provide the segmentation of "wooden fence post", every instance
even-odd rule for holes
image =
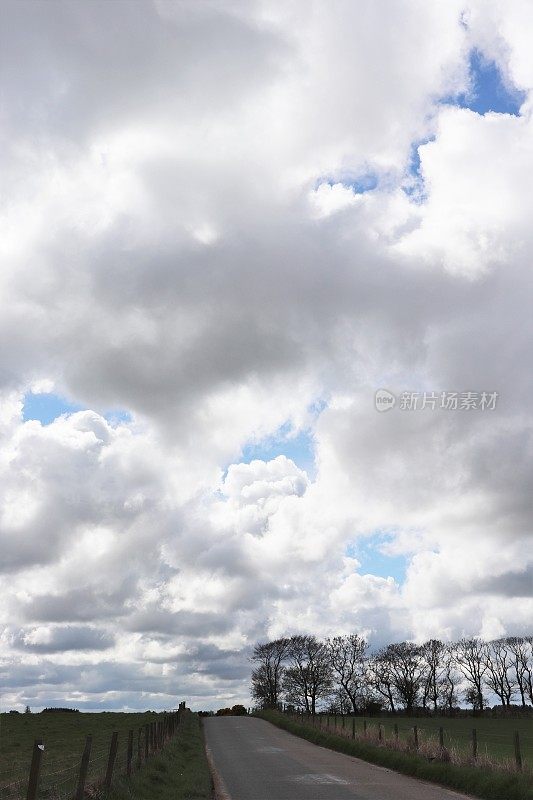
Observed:
[[[111,740],[106,772],[105,781],[105,787],[110,788],[112,780],[113,770],[117,752],[118,742],[118,732],[113,732]]]
[[[382,724],[380,723],[378,723],[378,739],[381,743],[383,738]]]
[[[418,751],[419,746],[418,733],[418,729],[417,725],[414,725],[413,728],[415,749],[417,749]]]
[[[128,736],[127,755],[126,764],[126,768],[127,776],[130,777],[132,769],[133,745],[133,741],[134,731],[129,729]]]
[[[515,761],[517,769],[520,771],[522,770],[522,758],[521,754],[519,732],[515,730],[514,735],[514,743]]]
[[[145,762],[148,758],[149,754],[149,725],[145,723],[144,728],[144,742],[145,758]]]
[[[352,720],[352,739],[355,739],[356,732],[355,728],[356,730],[355,716]]]
[[[44,750],[44,745],[42,740],[35,740],[32,753],[32,757],[28,782],[27,792],[26,796],[27,800],[36,800],[38,787],[41,763]]]
[[[474,727],[474,729],[472,729],[472,756],[473,760],[477,760],[478,753],[477,738],[477,731]]]
[[[76,791],[75,800],[83,800],[90,756],[92,745],[92,735],[87,735],[84,750],[81,758]]]
[[[439,727],[439,746],[441,750],[444,750],[444,731],[443,727]]]

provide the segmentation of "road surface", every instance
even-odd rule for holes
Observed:
[[[278,728],[263,720],[250,717],[213,717],[204,719],[206,741],[211,764],[214,768],[218,799],[224,800],[472,800],[462,794],[399,774],[352,757],[317,746]]]

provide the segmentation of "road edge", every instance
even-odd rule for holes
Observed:
[[[213,786],[213,794],[214,800],[231,800],[231,797],[222,777],[215,765],[211,749],[207,743],[204,729],[204,743],[206,756],[211,775]]]

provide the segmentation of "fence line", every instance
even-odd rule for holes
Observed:
[[[488,754],[481,760],[479,756],[479,748],[480,738],[487,736],[496,737],[502,742],[508,741],[512,755],[509,759],[492,757],[493,761],[504,764],[511,762],[517,772],[524,769],[522,748],[525,739],[529,744],[530,737],[522,735],[517,731],[513,731],[510,742],[504,735],[481,732],[476,728],[471,729],[469,738],[461,740],[453,737],[444,727],[435,728],[418,724],[418,720],[407,725],[399,725],[397,721],[393,723],[393,738],[387,737],[386,725],[381,721],[371,721],[369,726],[367,720],[363,718],[362,731],[356,729],[356,716],[318,713],[314,715],[302,711],[296,712],[283,711],[284,714],[296,722],[347,738],[368,740],[377,745],[397,749],[411,749],[417,752],[425,745],[438,745],[436,752],[429,758],[451,759],[450,749],[454,748],[458,752],[469,752],[471,762],[481,766],[487,763]],[[400,738],[401,733],[408,734],[407,740]],[[421,732],[425,733],[422,740],[420,736]],[[341,719],[340,726],[337,717]]]
[[[46,757],[46,743],[39,739],[34,742],[28,776],[5,784],[0,784],[0,799],[5,800],[78,800],[83,800],[87,787],[98,785],[111,786],[113,780],[119,773],[130,777],[134,770],[140,769],[152,756],[161,751],[176,734],[184,711],[165,712],[156,720],[132,729],[124,729],[112,732],[109,744],[93,749],[91,734],[86,737],[83,749],[77,758],[70,755],[63,761],[56,758],[48,764]],[[13,776],[5,770],[4,775]]]

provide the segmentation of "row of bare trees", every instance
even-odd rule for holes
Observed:
[[[401,709],[409,714],[420,708],[426,711],[452,713],[462,700],[478,711],[483,711],[488,697],[498,698],[499,704],[507,708],[516,703],[524,707],[533,704],[533,636],[511,637],[488,641],[477,638],[464,638],[452,644],[433,639],[420,644],[405,642],[390,644],[371,654],[365,639],[355,633],[321,640],[311,635],[299,635],[256,644],[251,657],[253,664],[251,694],[257,704],[264,708],[275,708],[284,702],[313,715],[320,707],[353,714],[380,708],[394,712]]]

